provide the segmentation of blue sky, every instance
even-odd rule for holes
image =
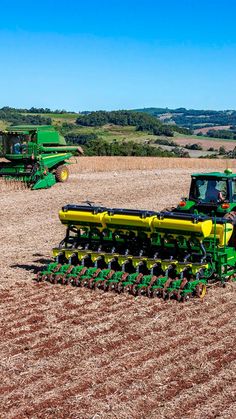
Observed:
[[[142,0],[78,0],[56,1],[52,0],[35,2],[25,0],[11,1],[1,0],[0,37],[0,106],[29,107],[33,106],[72,110],[125,109],[145,107],[180,107],[204,109],[236,109],[236,31],[235,27],[236,1],[232,0]]]

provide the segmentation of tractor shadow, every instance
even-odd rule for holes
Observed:
[[[9,266],[12,268],[18,268],[24,270],[29,271],[35,274],[36,274],[40,271],[41,271],[44,266],[47,265],[53,261],[50,259],[42,258],[40,258],[32,261],[41,265],[31,264],[16,264]]]

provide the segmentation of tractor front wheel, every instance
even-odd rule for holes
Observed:
[[[57,181],[60,182],[66,182],[68,180],[69,174],[69,170],[66,165],[61,165],[59,166],[58,166],[55,172],[55,176]]]

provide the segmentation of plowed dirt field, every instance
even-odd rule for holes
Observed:
[[[184,304],[171,301],[129,296],[45,283],[39,284],[34,281],[35,273],[50,260],[52,247],[58,244],[64,234],[64,228],[58,220],[58,208],[67,203],[79,203],[88,200],[108,206],[157,210],[169,205],[177,203],[179,198],[187,195],[191,171],[197,171],[197,164],[201,163],[201,169],[224,167],[224,162],[201,161],[152,159],[148,160],[112,159],[95,159],[83,158],[79,164],[72,167],[72,173],[68,184],[58,184],[49,190],[31,191],[2,186],[0,211],[1,237],[0,267],[1,271],[0,294],[0,318],[1,330],[0,353],[0,418],[120,418],[124,419],[137,418],[222,418],[236,418],[236,346],[235,331],[236,285],[230,282],[225,288],[211,288],[203,302],[194,299]]]

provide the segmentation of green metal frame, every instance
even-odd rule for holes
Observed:
[[[170,212],[164,212],[159,213],[140,210],[110,209],[102,207],[68,205],[62,208],[60,215],[61,222],[67,226],[66,235],[58,247],[52,249],[55,260],[38,274],[38,281],[46,280],[53,283],[70,284],[120,292],[129,292],[135,295],[145,294],[151,297],[155,296],[175,298],[180,301],[196,296],[203,299],[208,284],[218,282],[223,284],[230,279],[236,279],[236,243],[231,243],[232,225],[233,221],[223,218],[226,213],[236,209],[236,203],[228,201],[225,209],[220,202],[212,208],[211,204],[199,207],[198,202],[186,198],[184,207],[181,204]],[[194,174],[193,178],[199,176],[214,179],[230,181],[236,180],[236,175],[228,170],[223,173]],[[203,235],[203,230],[196,228],[200,222],[210,222],[210,231]],[[119,213],[119,225],[116,221]]]

